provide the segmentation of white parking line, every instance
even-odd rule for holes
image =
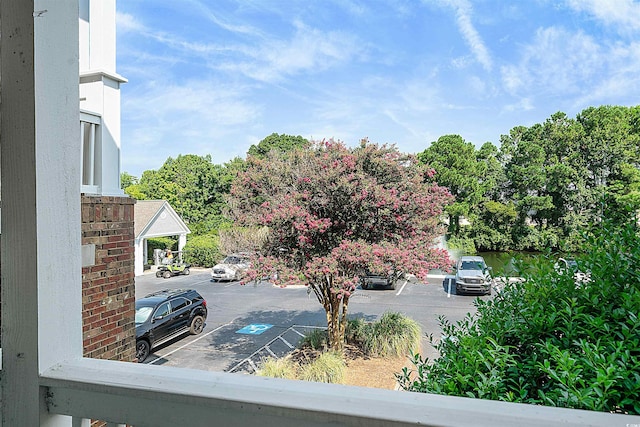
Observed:
[[[204,284],[212,281],[209,278],[208,280],[204,280],[195,282],[190,285],[195,285]]]
[[[160,360],[180,350],[185,348],[190,345],[211,334],[219,330],[224,327],[228,326],[234,322],[229,322],[229,323],[222,325],[195,339],[173,350],[166,354],[158,356],[157,358],[152,361],[147,363],[148,364],[154,364],[155,362]]]
[[[401,287],[396,294],[396,296],[400,295],[400,293],[401,293],[408,282],[408,280],[405,280],[404,284]]]

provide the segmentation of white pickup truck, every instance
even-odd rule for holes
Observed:
[[[493,279],[491,275],[491,267],[487,266],[484,260],[481,256],[462,256],[457,262],[455,268],[455,280],[456,294],[474,293],[476,294],[491,295],[492,291]]]

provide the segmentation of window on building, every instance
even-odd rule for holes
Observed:
[[[80,130],[82,153],[82,174],[81,193],[94,194],[99,193],[100,184],[100,171],[101,165],[100,152],[101,141],[99,129],[101,124],[101,120],[100,116],[84,112],[80,113]]]

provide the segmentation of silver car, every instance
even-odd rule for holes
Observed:
[[[458,261],[455,268],[456,272],[455,274],[456,294],[472,293],[490,295],[492,291],[493,280],[490,273],[492,268],[487,266],[484,260],[481,256],[462,256]]]
[[[237,281],[242,279],[246,271],[250,265],[250,254],[240,253],[228,255],[223,261],[213,267],[211,273],[211,280],[215,282],[220,281]]]

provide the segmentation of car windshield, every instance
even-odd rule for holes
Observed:
[[[136,308],[135,317],[135,323],[137,324],[141,324],[145,322],[150,316],[153,311],[153,307],[149,306],[142,306]]]
[[[247,260],[245,258],[241,258],[236,256],[227,256],[223,261],[224,264],[237,264],[246,263]]]
[[[476,261],[462,261],[460,269],[463,270],[484,270],[484,265],[482,262]]]

